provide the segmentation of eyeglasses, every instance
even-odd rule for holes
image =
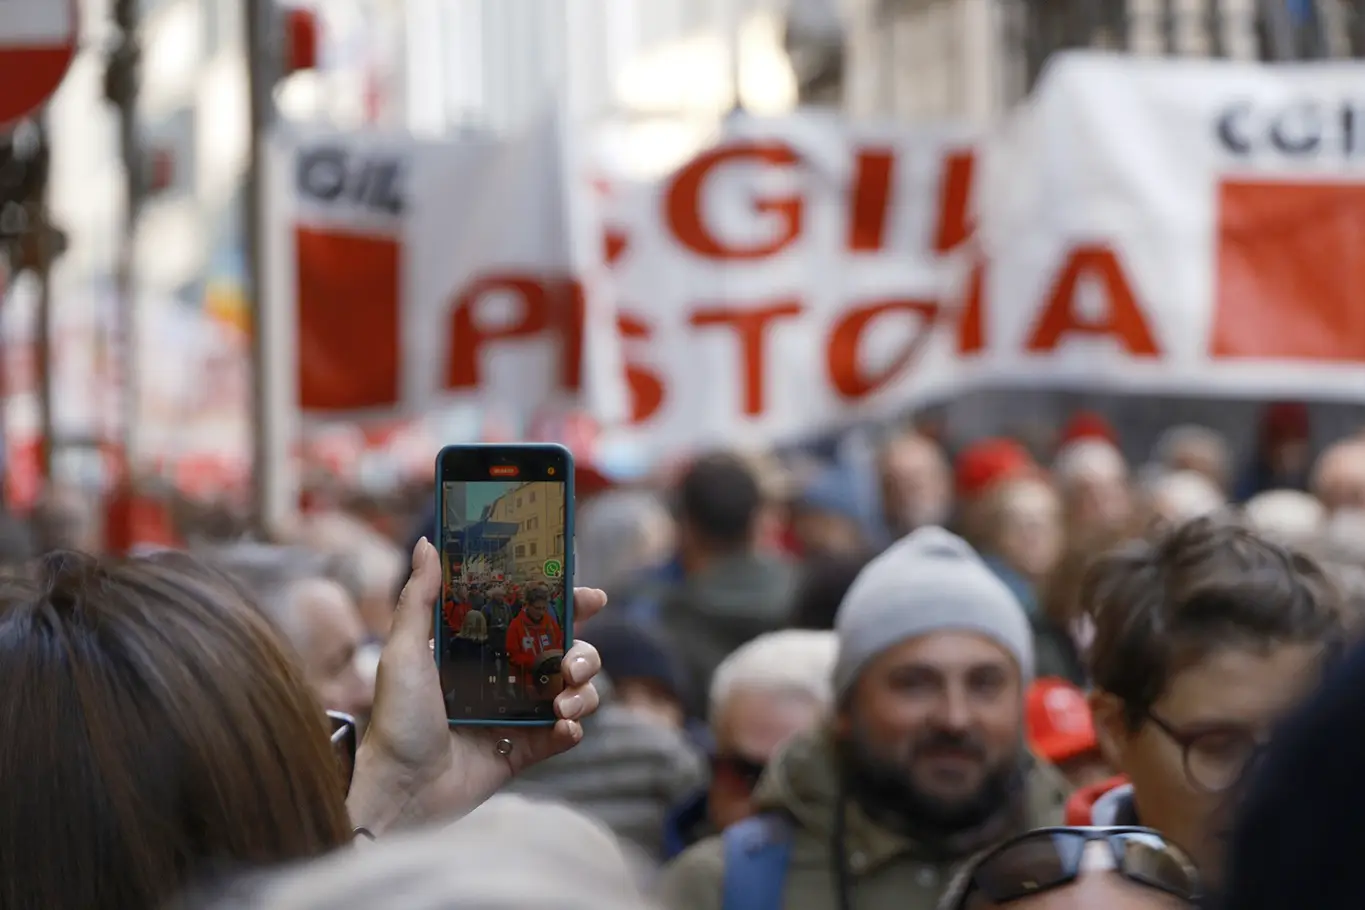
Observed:
[[[331,727],[330,741],[348,793],[353,777],[358,745],[358,728],[355,718],[342,712],[326,711]]]
[[[1225,792],[1235,786],[1264,749],[1266,743],[1246,730],[1224,727],[1199,730],[1193,732],[1183,731],[1149,711],[1146,716],[1153,724],[1182,749],[1182,759],[1186,778],[1193,787],[1203,792],[1213,794]]]
[[[1174,896],[1192,904],[1199,900],[1201,890],[1196,869],[1184,852],[1149,828],[1071,828],[1059,827],[1034,830],[1004,843],[979,859],[968,873],[968,883],[954,910],[968,910],[987,903],[1005,904],[1067,885],[1080,877],[1083,854],[1088,844],[1101,840],[1112,850],[1115,871],[1124,879]]]
[[[718,776],[724,775],[737,779],[750,791],[755,789],[765,770],[765,765],[739,756],[731,755],[714,755],[711,760],[713,775]]]

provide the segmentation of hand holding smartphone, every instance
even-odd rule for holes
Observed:
[[[569,450],[557,445],[479,445],[446,447],[437,460],[437,504],[443,584],[435,618],[435,650],[450,725],[554,725],[553,699],[564,687],[559,665],[572,640],[573,464]]]

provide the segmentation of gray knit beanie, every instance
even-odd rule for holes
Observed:
[[[842,702],[867,664],[881,653],[906,640],[941,631],[971,631],[991,638],[1015,658],[1026,686],[1031,680],[1035,663],[1031,625],[1017,598],[964,540],[939,527],[925,527],[896,542],[862,570],[840,604],[835,626],[840,648],[833,679],[836,698]]]

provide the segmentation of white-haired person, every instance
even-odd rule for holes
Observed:
[[[331,512],[308,517],[295,531],[297,542],[319,552],[344,560],[348,569],[348,587],[355,598],[368,634],[371,638],[381,641],[387,636],[392,617],[393,592],[406,575],[402,550],[374,528],[355,518],[341,513]]]
[[[304,547],[255,543],[247,541],[203,552],[208,561],[243,587],[296,653],[308,683],[324,707],[363,719],[369,714],[373,700],[376,654],[368,667],[361,658],[366,633],[346,566]]]
[[[1152,519],[1169,524],[1181,524],[1214,514],[1227,506],[1226,494],[1205,475],[1192,470],[1168,471],[1159,468],[1144,480],[1143,489],[1145,505]]]
[[[1064,446],[1058,453],[1052,465],[1053,480],[1062,499],[1069,539],[1088,539],[1121,533],[1131,526],[1134,516],[1134,506],[1128,465],[1119,450],[1106,440],[1083,438]]]
[[[729,655],[713,675],[709,696],[709,718],[712,746],[710,785],[679,806],[665,830],[665,859],[672,858],[694,843],[752,814],[751,795],[769,761],[784,743],[794,735],[814,727],[829,711],[833,701],[832,674],[837,657],[838,643],[834,632],[790,629],[762,635]]]
[[[1316,541],[1326,529],[1327,513],[1321,502],[1306,492],[1288,489],[1266,491],[1256,495],[1243,506],[1243,512],[1248,524],[1256,531],[1289,544],[1302,545]]]

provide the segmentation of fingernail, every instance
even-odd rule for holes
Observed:
[[[574,695],[565,700],[561,708],[562,717],[566,719],[572,719],[576,718],[582,713],[583,707],[583,700],[581,695]]]
[[[585,657],[579,656],[572,661],[571,675],[574,683],[579,684],[585,682],[589,667],[588,661]]]
[[[422,536],[415,546],[412,555],[412,565],[414,569],[420,566],[425,550],[425,546],[428,541],[426,537]]]
[[[583,734],[583,728],[577,721],[570,721],[570,729],[571,735],[575,743],[581,741]]]

